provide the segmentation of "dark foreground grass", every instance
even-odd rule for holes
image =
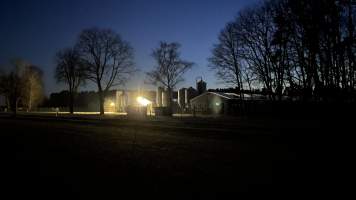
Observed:
[[[122,118],[118,119],[112,118],[98,120],[94,118],[68,117],[59,118],[31,116],[20,116],[16,119],[3,115],[0,119],[1,170],[2,192],[16,198],[20,196],[52,199],[75,198],[120,199],[137,198],[180,199],[235,199],[244,195],[268,195],[288,197],[311,195],[318,196],[339,190],[340,183],[338,177],[346,175],[341,169],[348,157],[347,150],[342,142],[346,140],[346,127],[326,119],[320,120],[283,119],[267,118],[193,119],[145,119],[138,120]],[[347,190],[347,184],[340,189]],[[338,123],[347,124],[343,120]]]

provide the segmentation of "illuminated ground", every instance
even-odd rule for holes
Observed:
[[[87,116],[68,117],[68,116],[59,117],[44,115],[20,115],[16,120],[6,115],[0,115],[2,164],[2,181],[6,183],[5,191],[15,195],[21,195],[61,199],[69,197],[94,197],[98,199],[113,195],[117,200],[124,196],[139,198],[157,197],[161,199],[229,199],[232,195],[236,198],[243,194],[255,195],[280,194],[285,193],[291,196],[299,195],[317,191],[321,183],[328,180],[324,175],[324,169],[320,168],[324,153],[328,151],[324,141],[326,136],[320,138],[307,133],[318,134],[322,131],[320,121],[312,120],[282,120],[267,118],[227,118],[223,119],[205,118],[165,118],[129,119],[125,116],[98,118]]]

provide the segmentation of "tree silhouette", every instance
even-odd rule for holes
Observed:
[[[100,104],[100,114],[104,115],[104,99],[106,94],[111,87],[124,84],[132,73],[136,71],[133,65],[133,50],[129,43],[122,40],[120,36],[112,30],[106,29],[90,28],[82,31],[76,46],[80,53],[86,67],[87,78],[97,84]]]
[[[36,107],[42,102],[44,95],[44,91],[43,81],[42,79],[43,73],[41,69],[35,66],[31,65],[25,65],[21,70],[21,76],[20,74],[23,84],[24,82],[21,97],[22,103],[26,108],[27,106],[27,111],[32,111],[32,109]]]
[[[69,96],[69,110],[72,115],[74,111],[74,101],[75,95],[80,85],[85,83],[86,75],[86,69],[81,58],[79,53],[76,49],[72,48],[69,48],[58,51],[56,55],[56,61],[55,59],[56,64],[55,77],[58,82],[64,82],[68,86]]]
[[[235,19],[227,24],[219,36],[219,43],[214,47],[210,61],[211,67],[216,70],[218,77],[228,83],[234,81],[236,86],[242,85],[239,76],[246,77],[246,71],[252,72],[256,76],[258,81],[272,99],[281,99],[284,89],[288,87],[291,94],[299,94],[301,100],[340,100],[355,99],[356,65],[355,61],[356,51],[354,22],[356,15],[354,2],[349,0],[340,1],[318,0],[268,0],[263,3],[250,8],[241,10]],[[241,78],[246,82],[246,78]]]
[[[239,43],[241,41],[238,37],[238,31],[237,27],[235,23],[228,23],[225,27],[220,33],[218,39],[219,43],[214,45],[214,49],[212,51],[212,56],[208,59],[210,63],[210,68],[214,70],[218,78],[228,84],[234,85],[241,89],[242,89],[242,77],[241,62],[240,64],[241,58],[241,54],[240,50],[241,46]]]
[[[16,115],[18,108],[20,102],[30,110],[35,106],[41,102],[43,95],[43,89],[42,72],[40,69],[21,59],[15,59],[11,61],[11,70],[7,73],[3,72],[0,78],[0,88],[1,93],[5,96],[9,107],[14,113]]]
[[[192,62],[185,61],[180,58],[180,51],[179,53],[180,43],[174,43],[160,42],[159,47],[153,50],[152,55],[156,63],[153,70],[146,73],[148,78],[148,82],[155,85],[160,85],[166,87],[168,94],[168,106],[171,110],[172,102],[172,91],[176,85],[184,80],[182,76],[187,71],[194,65]]]

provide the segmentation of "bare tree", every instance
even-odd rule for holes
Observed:
[[[79,53],[76,49],[72,48],[68,48],[59,51],[56,55],[56,64],[55,77],[58,82],[64,82],[68,86],[69,96],[69,110],[72,115],[74,111],[74,101],[75,95],[80,85],[85,83],[86,75],[86,70],[84,66]]]
[[[354,1],[348,0],[339,1],[321,0],[268,0],[260,4],[241,11],[234,20],[228,23],[219,35],[219,42],[214,47],[210,60],[210,67],[216,71],[218,78],[227,83],[231,83],[241,87],[243,81],[250,82],[250,77],[246,76],[245,70],[250,70],[257,77],[258,81],[268,92],[271,99],[282,99],[283,90],[288,87],[292,94],[296,94],[303,100],[320,100],[324,99],[345,100],[355,99],[356,67],[355,22],[356,14]],[[248,67],[243,66],[247,63]]]
[[[13,111],[14,115],[16,115],[19,102],[20,102],[24,84],[19,72],[20,66],[22,65],[22,61],[18,60],[13,60],[11,63],[13,68],[7,73],[3,72],[0,79],[0,87],[1,93],[5,96],[7,104],[11,111]]]
[[[104,29],[92,28],[83,30],[80,35],[78,40],[77,47],[87,68],[87,78],[97,84],[98,90],[100,106],[100,114],[104,115],[104,100],[106,94],[111,87],[124,84],[131,74],[136,71],[133,65],[133,50],[128,42],[122,40],[119,34],[109,29]]]
[[[0,95],[4,95],[5,93],[5,89],[4,87],[5,83],[4,79],[6,75],[4,71],[2,71],[4,70],[0,68]]]
[[[241,48],[240,41],[238,37],[238,29],[235,23],[228,23],[225,27],[220,33],[218,40],[218,44],[215,44],[212,52],[212,56],[208,59],[210,63],[209,67],[216,72],[217,78],[223,81],[227,84],[237,86],[241,91],[242,87],[242,77],[240,61],[241,60],[240,49]]]
[[[147,73],[146,74],[150,83],[156,85],[160,85],[166,87],[168,94],[168,106],[171,112],[172,100],[172,91],[177,84],[184,81],[183,74],[192,67],[194,63],[183,60],[180,57],[180,51],[179,53],[180,43],[174,43],[160,42],[159,47],[153,50],[152,57],[155,59],[156,63],[153,70]]]
[[[253,96],[253,91],[252,85],[256,82],[257,78],[255,73],[248,62],[244,61],[241,61],[241,67],[242,65],[241,73],[243,84],[247,84],[248,90],[250,91],[251,99]]]
[[[21,95],[22,104],[27,108],[27,111],[32,111],[32,109],[36,107],[40,104],[43,99],[44,94],[43,90],[44,88],[42,78],[43,73],[41,69],[35,66],[31,65],[26,65],[22,67],[20,74],[23,84]]]
[[[0,95],[4,97],[7,105],[8,107],[8,98],[7,89],[6,87],[8,83],[7,80],[7,75],[3,69],[0,69]]]
[[[18,105],[20,103],[30,111],[35,107],[42,101],[43,97],[43,86],[42,75],[43,73],[41,69],[21,59],[15,59],[11,61],[12,66],[11,70],[7,73],[3,72],[0,76],[0,93],[4,95],[9,108],[16,114]]]
[[[235,22],[239,28],[240,32],[239,36],[241,37],[241,43],[243,46],[243,57],[247,62],[251,64],[251,68],[257,76],[260,81],[269,92],[272,93],[274,84],[274,78],[273,73],[274,63],[272,62],[273,52],[272,38],[273,36],[275,27],[274,26],[271,14],[271,10],[267,3],[261,6],[256,8],[252,10],[246,10],[240,13]],[[270,96],[271,98],[274,96]]]

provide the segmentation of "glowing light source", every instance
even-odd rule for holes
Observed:
[[[111,101],[110,106],[114,107],[116,105],[114,104],[116,103],[112,102]]]
[[[216,106],[220,106],[220,103],[216,102],[215,104]]]
[[[139,96],[140,97],[136,97],[138,98],[136,99],[138,103],[142,106],[146,106],[150,104],[152,104],[150,103],[152,102],[147,99],[143,97]]]

